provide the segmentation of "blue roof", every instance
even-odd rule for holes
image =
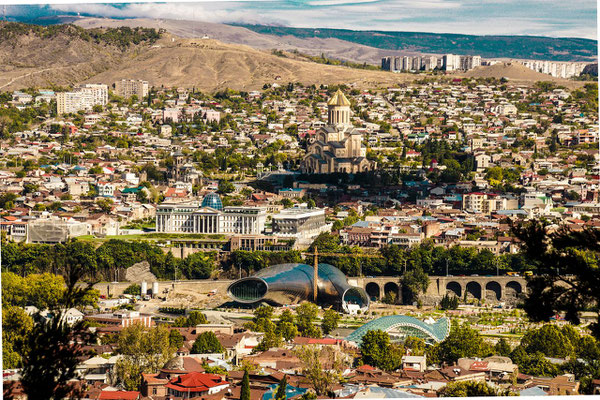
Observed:
[[[356,227],[360,227],[367,228],[369,227],[369,221],[357,221],[357,222],[352,225],[352,226]]]
[[[289,383],[286,388],[286,398],[291,398],[300,395],[302,395],[307,392],[308,388],[302,388],[291,386]],[[269,400],[274,398],[274,393],[277,389],[279,385],[277,384],[269,385],[269,391],[263,394],[262,400]]]
[[[369,386],[368,389],[370,393],[376,393],[378,394],[377,398],[421,398],[424,397],[419,395],[404,391],[388,388],[376,386]]]
[[[500,215],[528,215],[526,211],[524,210],[497,210],[496,213]]]
[[[534,386],[526,389],[521,390],[519,393],[520,396],[546,396],[549,394],[548,393],[538,386]]]
[[[433,323],[427,323],[411,316],[399,315],[381,317],[371,321],[355,330],[350,335],[346,337],[346,340],[354,342],[360,345],[362,341],[362,337],[370,330],[381,330],[387,332],[399,328],[404,332],[405,336],[414,336],[423,338],[426,342],[433,343],[441,342],[448,336],[450,328],[449,319],[444,317]]]
[[[215,193],[208,193],[204,198],[201,205],[203,207],[210,207],[217,210],[223,210],[223,205],[219,195]]]

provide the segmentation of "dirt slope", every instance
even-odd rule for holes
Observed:
[[[110,46],[105,46],[60,34],[50,39],[32,35],[22,35],[8,40],[0,41],[0,90],[9,90],[33,86],[62,85],[70,85],[86,79],[110,68],[116,68],[129,53]]]
[[[360,87],[374,87],[399,83],[414,78],[409,75],[394,74],[381,71],[370,71],[325,65],[275,56],[269,52],[258,50],[245,46],[226,44],[215,40],[205,39],[175,39],[171,40],[167,38],[154,47],[146,49],[137,56],[127,59],[116,68],[112,68],[93,77],[89,81],[100,82],[113,82],[119,79],[135,77],[141,79],[148,80],[151,85],[160,86],[196,87],[202,90],[212,91],[228,87],[241,90],[259,89],[266,83],[282,82],[301,82],[305,84],[327,84],[340,83],[355,84]]]
[[[334,38],[323,39],[319,38],[311,38],[303,39],[292,36],[277,36],[257,33],[246,28],[221,24],[196,21],[146,19],[132,19],[120,20],[97,18],[81,18],[72,23],[85,28],[129,26],[134,27],[162,28],[173,34],[183,38],[193,38],[207,36],[225,43],[246,45],[258,49],[267,49],[296,50],[306,54],[319,55],[323,53],[332,58],[357,62],[364,62],[379,65],[382,57],[394,55],[408,55],[417,53],[406,51],[399,51],[379,49]]]

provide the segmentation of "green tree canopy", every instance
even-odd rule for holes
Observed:
[[[175,350],[171,343],[169,330],[162,324],[152,328],[147,328],[140,324],[134,324],[134,325],[124,328],[119,335],[118,340],[118,352],[124,356],[119,360],[115,366],[117,381],[123,385],[127,390],[138,390],[141,383],[141,373],[156,373],[171,358]]]
[[[449,382],[441,389],[437,391],[438,397],[477,397],[500,396],[506,396],[510,394],[507,392],[498,390],[489,385],[485,382],[469,381],[462,381],[458,382]]]
[[[202,333],[198,335],[192,347],[191,352],[193,354],[223,353],[225,350],[219,341],[214,332],[210,331]]]
[[[400,367],[403,350],[400,346],[392,344],[388,333],[380,330],[370,330],[363,336],[360,348],[362,356],[362,363],[388,371],[392,371]]]
[[[327,309],[323,314],[323,319],[321,324],[321,328],[323,331],[323,333],[327,335],[337,328],[339,322],[341,318],[339,313],[332,309]]]
[[[466,324],[452,324],[451,331],[447,338],[434,346],[430,351],[430,362],[437,363],[445,362],[449,364],[455,363],[459,358],[468,357],[483,357],[489,355],[492,351],[491,347],[483,340],[478,331],[471,328]]]
[[[558,312],[564,312],[567,320],[576,324],[580,324],[580,312],[584,309],[593,308],[597,316],[597,322],[590,325],[591,333],[600,340],[600,269],[600,230],[589,228],[579,231],[570,231],[565,227],[548,234],[546,221],[535,221],[525,225],[515,225],[511,228],[522,242],[522,247],[527,258],[535,267],[535,276],[531,278],[528,284],[529,289],[525,301],[524,308],[531,319],[535,321],[547,321]]]

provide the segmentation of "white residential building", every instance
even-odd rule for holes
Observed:
[[[89,111],[96,105],[105,106],[108,102],[108,86],[100,84],[85,84],[76,88],[70,92],[62,92],[56,94],[57,106],[57,113],[60,115],[68,113],[75,113],[81,110]]]

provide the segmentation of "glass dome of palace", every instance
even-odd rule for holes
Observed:
[[[204,198],[201,205],[203,207],[210,207],[217,210],[223,210],[223,205],[219,195],[215,193],[208,193]]]

